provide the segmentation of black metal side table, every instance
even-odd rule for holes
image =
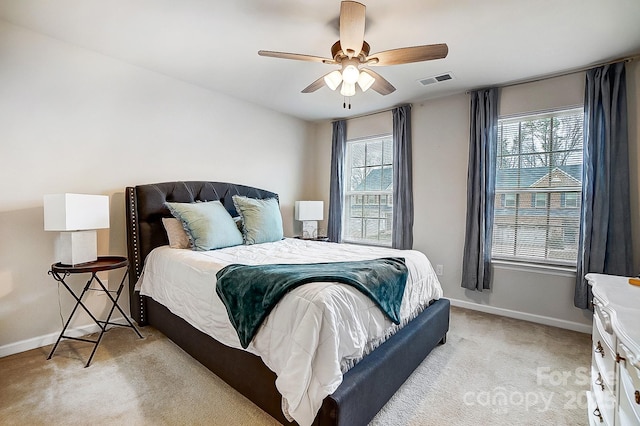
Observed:
[[[76,301],[76,303],[53,348],[47,359],[51,359],[61,339],[65,338],[68,339],[93,343],[94,347],[86,364],[85,368],[89,366],[103,335],[107,330],[108,325],[127,327],[132,328],[139,337],[142,338],[141,334],[123,311],[118,304],[118,300],[122,292],[127,277],[129,272],[128,268],[129,264],[128,260],[124,257],[116,256],[100,256],[96,261],[75,265],[67,265],[59,263],[53,264],[49,273],[57,281],[63,284]],[[100,328],[100,333],[97,339],[93,340],[65,335],[72,318],[77,311],[78,307],[82,307],[85,311]],[[98,320],[83,302],[82,299],[88,291],[103,291],[109,298],[112,304],[106,320]],[[113,291],[108,290],[97,275],[98,272],[118,269],[127,268],[117,290]],[[70,275],[83,273],[90,273],[91,277],[87,282],[79,297],[76,294],[64,280]],[[112,315],[116,307],[128,324],[122,324],[110,322]],[[95,280],[97,287],[90,287]]]

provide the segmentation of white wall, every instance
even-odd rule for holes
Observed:
[[[573,307],[573,293],[575,274],[543,270],[502,267],[495,267],[491,291],[475,292],[460,287],[465,225],[469,127],[469,99],[466,93],[414,104],[412,110],[414,201],[415,205],[414,248],[427,254],[433,264],[443,264],[445,273],[440,279],[445,295],[458,305],[505,315],[588,332],[591,322],[590,312]],[[501,89],[500,114],[506,115],[575,106],[583,103],[584,73],[572,75]],[[631,180],[635,259],[636,268],[640,273],[640,177],[638,171],[640,156],[638,141],[639,133],[640,67],[637,62],[627,64]],[[316,198],[328,200],[331,135],[331,123],[318,123],[315,129],[315,149],[318,160]]]
[[[123,190],[126,186],[173,180],[219,180],[255,186],[280,193],[286,236],[293,233],[293,202],[306,194],[313,183],[307,172],[312,161],[308,148],[312,130],[308,123],[81,49],[0,21],[0,215],[0,356],[48,343],[62,327],[59,310],[66,318],[73,302],[64,289],[60,290],[61,310],[56,284],[47,273],[53,260],[54,233],[43,231],[42,196],[48,193],[73,192],[111,195],[111,229],[99,232],[99,254],[126,255]],[[92,295],[89,302],[99,312],[104,305],[105,296]],[[73,326],[89,324],[88,318],[82,316]],[[76,288],[80,288],[86,277],[72,280]],[[108,274],[113,289],[118,274]],[[125,293],[122,305],[128,307]]]

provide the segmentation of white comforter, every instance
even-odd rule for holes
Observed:
[[[324,398],[335,391],[342,381],[342,373],[392,334],[397,328],[368,297],[348,285],[331,283],[311,283],[294,289],[279,302],[262,325],[247,350],[260,356],[265,364],[278,375],[276,385],[283,398],[283,411],[302,425],[311,424]],[[237,246],[219,250],[202,252],[169,248],[165,246],[154,249],[147,258],[144,271],[138,283],[142,294],[151,297],[198,329],[230,347],[241,348],[239,339],[215,290],[216,272],[225,266],[234,263],[251,264],[327,262],[372,259],[392,256],[405,258],[409,273],[401,308],[402,326],[416,316],[432,300],[442,297],[442,289],[428,259],[418,251],[402,251],[393,249],[290,239],[276,242],[247,246]]]

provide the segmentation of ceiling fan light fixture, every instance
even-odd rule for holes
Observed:
[[[350,83],[346,81],[343,81],[340,93],[341,93],[342,96],[349,97],[354,96],[356,92],[355,89],[355,83]]]
[[[326,84],[331,90],[335,90],[339,86],[343,79],[341,72],[339,70],[335,70],[330,73],[326,75],[325,74],[324,80]]]
[[[349,84],[354,85],[358,80],[360,72],[356,66],[350,64],[350,65],[345,66],[342,72],[342,77],[343,81]]]
[[[375,82],[375,78],[366,72],[362,71],[364,72],[360,72],[359,77],[357,82],[363,92],[364,92],[370,88],[373,84]]]

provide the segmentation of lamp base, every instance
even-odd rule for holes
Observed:
[[[302,238],[305,239],[313,239],[317,238],[317,221],[302,221]]]
[[[61,232],[58,236],[55,243],[55,255],[58,262],[65,265],[75,265],[95,261],[97,260],[97,234],[95,230],[88,230],[86,231],[79,231]]]

